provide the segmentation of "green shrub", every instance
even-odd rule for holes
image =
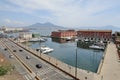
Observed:
[[[0,76],[1,76],[5,75],[8,71],[7,68],[6,68],[2,66],[0,68]]]

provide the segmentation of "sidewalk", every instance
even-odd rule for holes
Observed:
[[[111,43],[109,44],[108,45],[108,46],[104,60],[103,65],[101,69],[101,71],[99,75],[97,76],[99,77],[98,80],[120,80],[120,63],[118,58],[117,49],[115,45],[116,44]]]

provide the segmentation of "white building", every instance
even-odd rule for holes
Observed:
[[[4,27],[3,30],[7,32],[12,31],[22,31],[24,29],[22,28],[18,28],[8,27]]]
[[[32,33],[24,32],[20,33],[19,34],[19,38],[26,39],[31,39],[32,37]]]

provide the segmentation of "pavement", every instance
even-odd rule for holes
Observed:
[[[108,43],[108,45],[104,59],[102,69],[101,67],[101,71],[96,80],[120,80],[120,62],[118,56],[117,49],[115,44],[111,42],[109,45]]]

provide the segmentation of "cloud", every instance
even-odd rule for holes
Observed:
[[[73,26],[86,25],[84,26],[93,25],[104,25],[109,24],[109,20],[107,19],[105,19],[112,15],[115,17],[117,16],[114,14],[118,14],[116,10],[116,13],[109,15],[106,12],[106,11],[110,13],[112,9],[117,8],[117,6],[119,10],[120,1],[118,0],[5,0],[9,3],[7,4],[3,4],[1,5],[0,10],[7,10],[11,11],[27,13],[28,14],[33,15],[47,21],[51,21],[55,23],[60,24],[67,26]],[[105,22],[103,22],[103,18],[104,18]],[[113,17],[109,18],[109,19],[113,19],[111,18]],[[120,20],[120,19],[118,19],[116,20]]]
[[[12,20],[8,19],[6,19],[5,18],[4,23],[8,24],[12,25],[10,24],[20,25],[24,25],[26,23],[19,21]]]

